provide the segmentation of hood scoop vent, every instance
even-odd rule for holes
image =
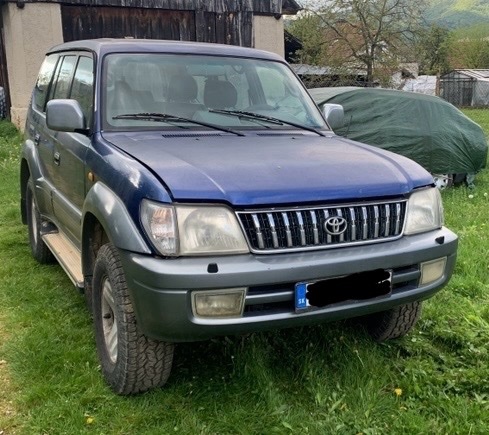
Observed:
[[[221,137],[224,135],[217,133],[204,133],[200,132],[198,133],[194,133],[174,134],[175,133],[169,134],[163,134],[162,137],[167,138],[187,138],[208,137]]]
[[[257,136],[270,136],[274,137],[287,136],[287,137],[294,136],[304,136],[304,134],[300,133],[292,133],[294,134],[288,133],[270,133],[266,132],[264,133],[257,133]]]

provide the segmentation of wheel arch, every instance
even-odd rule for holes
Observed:
[[[101,246],[109,241],[108,235],[105,229],[96,217],[96,216],[91,213],[86,213],[83,224],[82,243],[82,271],[85,279],[92,276],[96,257]]]
[[[26,159],[22,158],[20,166],[20,202],[21,220],[23,224],[27,224],[27,218],[26,197],[26,192],[27,184],[31,175],[30,172],[29,166]]]
[[[121,199],[110,189],[104,183],[98,182],[91,188],[86,197],[83,210],[82,227],[82,270],[85,277],[91,276],[93,272],[93,268],[97,252],[104,243],[111,242],[116,248],[134,252],[150,254],[151,252]]]

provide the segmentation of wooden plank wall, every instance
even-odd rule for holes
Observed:
[[[120,38],[129,37],[145,39],[163,39],[191,41],[196,39],[196,30],[194,13],[190,11],[173,11],[103,7],[72,6],[62,5],[61,9],[63,32],[63,38],[65,42],[82,39],[92,39],[108,37],[113,38]]]
[[[92,39],[106,37],[120,38],[129,37],[148,39],[163,39],[188,41],[211,42],[252,47],[253,14],[249,12],[217,13],[201,11],[177,11],[106,7],[98,7],[61,5],[63,29],[63,37],[65,42],[81,39]]]
[[[237,12],[242,11],[276,15],[282,13],[282,4],[288,9],[296,5],[295,0],[3,0],[4,2],[27,3],[60,3],[66,5],[91,6],[107,6],[155,9],[201,11],[220,13]]]
[[[7,112],[6,114],[8,119],[10,119],[10,109],[11,105],[9,89],[9,85],[7,65],[6,56],[6,51],[4,35],[3,16],[0,4],[0,86],[3,87],[5,95],[5,104]]]
[[[196,33],[197,37],[196,41],[201,42],[207,42],[218,43],[251,47],[253,35],[253,14],[249,12],[223,13],[216,13],[199,11],[195,13],[196,17]]]

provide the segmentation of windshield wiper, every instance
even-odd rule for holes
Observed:
[[[111,118],[115,120],[120,119],[134,119],[147,120],[159,122],[188,122],[206,127],[217,130],[222,131],[240,136],[245,136],[243,133],[230,129],[213,124],[208,123],[174,115],[170,114],[162,113],[154,113],[142,112],[140,113],[134,113],[120,114]]]
[[[274,124],[281,125],[289,125],[301,129],[315,133],[321,136],[325,136],[322,132],[312,127],[307,126],[296,123],[295,122],[287,121],[281,119],[247,111],[235,110],[213,109],[209,109],[209,112],[217,113],[236,116],[240,118],[244,118],[252,120],[261,120],[269,122]]]

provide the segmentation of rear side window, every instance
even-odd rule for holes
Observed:
[[[36,85],[34,89],[33,98],[33,106],[38,110],[43,112],[46,104],[47,96],[52,79],[53,75],[58,59],[58,55],[48,55],[45,59],[41,67],[40,71]]]
[[[73,55],[74,56],[65,56],[63,59],[57,75],[55,86],[53,86],[53,91],[50,95],[49,100],[54,99],[61,99],[68,98],[70,90],[72,78],[76,63],[77,57]]]
[[[85,56],[80,56],[73,80],[71,91],[70,98],[78,101],[83,112],[88,125],[90,125],[93,105],[93,59]]]

